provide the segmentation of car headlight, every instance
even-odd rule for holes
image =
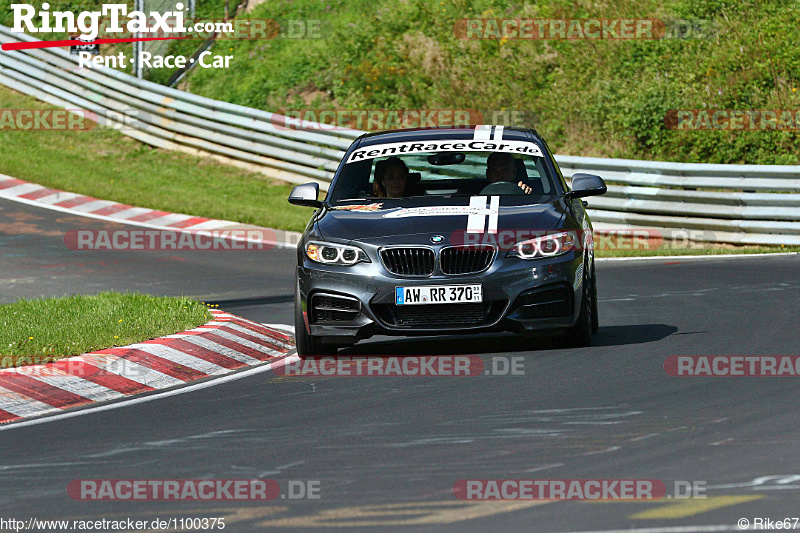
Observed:
[[[577,239],[574,232],[561,232],[534,238],[517,243],[508,253],[509,256],[515,256],[525,259],[531,259],[547,257],[552,257],[564,254],[576,248],[576,243]]]
[[[306,256],[313,261],[324,264],[349,266],[361,262],[371,262],[364,251],[360,248],[353,246],[329,243],[313,242],[308,242],[305,247]]]

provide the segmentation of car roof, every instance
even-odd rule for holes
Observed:
[[[367,146],[380,144],[410,142],[432,140],[445,140],[449,139],[458,140],[510,140],[523,141],[542,140],[533,128],[510,127],[498,125],[471,125],[469,126],[446,126],[427,128],[404,129],[367,133],[358,138],[354,146]]]

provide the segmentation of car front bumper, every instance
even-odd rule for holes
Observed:
[[[552,330],[564,330],[574,325],[580,309],[583,277],[583,256],[578,252],[570,252],[561,256],[531,260],[498,256],[488,270],[478,274],[449,276],[443,275],[418,278],[393,276],[378,263],[360,263],[350,267],[321,265],[305,259],[297,269],[299,309],[308,332],[326,343],[347,345],[375,335],[403,336],[508,331],[523,333]],[[483,304],[459,304],[395,305],[395,288],[429,285],[472,284],[481,283],[483,291]]]

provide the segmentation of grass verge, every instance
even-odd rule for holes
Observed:
[[[290,205],[286,200],[291,190],[291,185],[204,158],[150,147],[111,129],[97,128],[84,131],[57,130],[17,131],[0,129],[0,173],[50,187],[141,207],[227,220],[274,228],[302,231],[311,214],[310,209]],[[55,109],[35,99],[0,86],[0,109]]]
[[[135,293],[131,294],[104,292],[93,296],[74,295],[69,297],[26,300],[0,305],[0,368],[44,363],[97,350],[136,343],[193,328],[208,322],[212,317],[205,305],[182,297],[158,297]]]

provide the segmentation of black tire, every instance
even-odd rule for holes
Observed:
[[[584,279],[582,284],[583,288],[579,315],[575,325],[568,329],[563,338],[564,344],[569,347],[585,347],[590,346],[592,335],[594,328],[596,312],[595,295],[596,293],[593,287],[593,272],[590,273],[588,267],[584,269]]]
[[[592,258],[591,273],[591,327],[591,331],[594,335],[599,329],[599,319],[598,308],[597,289],[596,274],[594,265],[594,261]]]
[[[324,343],[318,338],[308,333],[306,329],[305,319],[302,310],[302,305],[300,299],[299,286],[296,286],[294,306],[295,308],[295,340],[298,355],[302,358],[313,356],[336,355],[338,351],[336,347]]]

